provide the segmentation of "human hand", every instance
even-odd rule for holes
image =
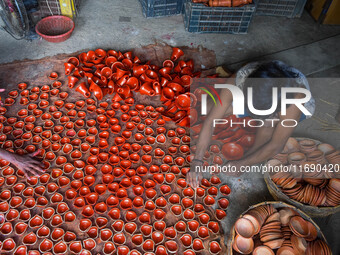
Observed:
[[[4,105],[3,104],[2,100],[1,99],[1,95],[0,98],[0,106]],[[5,91],[5,89],[0,89],[0,93]]]
[[[202,172],[196,171],[196,167],[201,167],[203,166],[203,162],[199,160],[196,160],[194,159],[191,164],[190,166],[190,170],[187,174],[186,177],[186,181],[193,189],[198,188],[203,178]]]
[[[30,154],[22,155],[23,156],[19,155],[13,153],[11,156],[13,158],[9,161],[12,163],[19,169],[23,171],[26,178],[30,178],[28,174],[29,173],[34,176],[39,176],[44,173],[43,166],[44,168],[44,164],[36,159],[34,157],[40,153],[40,150],[37,151]]]

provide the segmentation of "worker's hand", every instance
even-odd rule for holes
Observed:
[[[0,98],[0,106],[4,105],[3,104],[2,100],[1,99],[1,95]],[[0,93],[5,91],[5,89],[0,89]]]
[[[43,167],[44,167],[43,163],[34,158],[34,157],[40,153],[40,150],[37,151],[33,153],[21,156],[13,153],[11,157],[13,158],[9,161],[12,163],[19,169],[23,171],[25,175],[28,180],[30,178],[28,174],[29,173],[34,176],[39,176],[43,174],[44,172]]]
[[[196,167],[202,167],[203,165],[203,163],[197,160],[193,160],[191,164],[190,165],[190,171],[187,173],[186,178],[186,182],[193,188],[198,188],[203,178],[203,176],[202,172],[196,171]]]

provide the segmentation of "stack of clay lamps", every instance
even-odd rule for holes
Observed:
[[[222,230],[219,223],[226,217],[226,210],[229,203],[226,197],[230,192],[229,186],[222,184],[219,178],[213,175],[210,180],[204,179],[196,192],[185,183],[185,176],[189,169],[189,164],[192,158],[190,154],[190,138],[186,129],[181,127],[173,128],[173,123],[163,120],[159,106],[144,105],[140,104],[130,97],[117,101],[117,96],[111,101],[97,101],[93,97],[77,101],[68,87],[57,80],[58,74],[51,73],[52,85],[28,86],[24,83],[18,84],[18,89],[9,92],[4,107],[0,107],[0,143],[2,148],[21,155],[38,151],[37,158],[43,161],[47,173],[37,177],[25,178],[23,171],[4,160],[0,160],[1,173],[0,180],[0,213],[5,216],[1,220],[0,232],[5,237],[1,243],[1,254],[55,254],[145,254],[154,252],[156,254],[182,254],[189,255],[205,251],[210,254],[221,254],[225,248],[221,238]]]
[[[235,7],[247,5],[252,3],[252,0],[192,0],[193,3],[201,3],[207,6],[212,7]]]
[[[200,77],[200,72],[194,73],[194,62],[191,60],[185,61],[180,59],[184,54],[182,50],[178,48],[173,48],[173,52],[170,59],[165,60],[162,66],[158,66],[147,63],[142,63],[138,57],[132,55],[132,52],[121,53],[114,50],[107,51],[100,49],[82,53],[77,57],[71,57],[65,64],[65,74],[68,75],[68,87],[73,88],[87,98],[92,94],[100,101],[107,95],[113,95],[113,99],[116,101],[130,97],[133,92],[138,92],[143,95],[154,96],[161,96],[161,100],[165,108],[162,112],[166,120],[171,120],[175,122],[179,125],[188,127],[191,121],[197,118],[196,110],[189,107],[195,107],[196,97],[190,93],[190,86],[192,82],[192,77]]]
[[[340,151],[328,144],[320,143],[310,139],[302,139],[298,141],[294,138],[289,138],[283,152],[275,156],[272,160],[268,161],[268,164],[272,166],[287,165],[291,164],[299,167],[298,169],[305,169],[307,170],[297,176],[293,173],[287,172],[279,172],[272,175],[271,177],[274,182],[281,190],[285,194],[292,199],[305,204],[318,207],[329,206],[334,207],[340,205],[340,181],[338,171],[335,169],[339,167],[340,161]],[[296,171],[300,174],[300,170]],[[319,168],[319,170],[312,170]]]
[[[263,205],[250,210],[236,221],[234,228],[236,234],[232,244],[234,254],[273,255],[275,254],[280,255],[320,254],[331,255],[331,250],[323,240],[319,239],[316,227],[310,222],[302,218],[297,211],[289,207],[276,209],[271,205]]]

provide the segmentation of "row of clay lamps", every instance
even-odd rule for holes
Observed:
[[[272,166],[287,165],[292,165],[296,166],[298,170],[297,173],[291,172],[278,172],[270,176],[274,182],[281,190],[285,194],[292,199],[305,204],[318,207],[334,207],[340,205],[340,175],[335,168],[339,166],[340,162],[340,151],[329,144],[322,143],[318,144],[313,140],[307,139],[297,141],[295,138],[290,138],[287,143],[283,152],[275,156],[275,157],[267,163]]]
[[[280,208],[276,209],[273,205],[263,205],[250,210],[237,220],[234,227],[236,234],[232,244],[234,254],[272,255],[276,254],[281,255],[326,254],[330,255],[331,251],[327,244],[322,240],[318,238],[318,233],[316,227],[310,222],[302,218],[297,211],[291,208]]]

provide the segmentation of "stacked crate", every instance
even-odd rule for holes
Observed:
[[[155,17],[169,16],[181,14],[183,5],[183,0],[139,0],[142,6],[143,15],[148,18]]]
[[[62,15],[67,16],[71,18],[75,18],[77,15],[77,11],[79,7],[81,0],[38,0],[40,8],[40,15],[43,17],[54,15]]]

